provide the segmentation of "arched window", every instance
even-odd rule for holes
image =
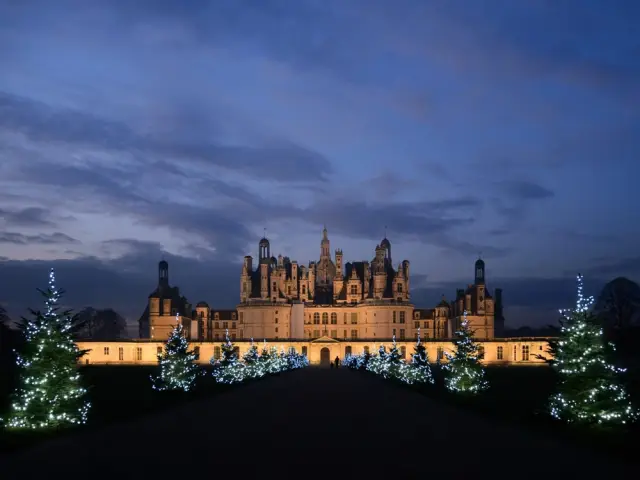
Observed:
[[[331,314],[331,323],[332,325],[336,325],[337,323],[337,313],[333,312]]]
[[[306,346],[302,346],[302,355],[306,356],[307,354],[307,348]]]
[[[313,323],[316,324],[316,325],[320,323],[320,316],[318,312],[315,312],[313,316]]]
[[[351,355],[352,353],[352,347],[350,346],[346,346],[345,349],[345,357]]]
[[[324,312],[323,314],[322,312],[322,324],[328,324],[328,313]]]

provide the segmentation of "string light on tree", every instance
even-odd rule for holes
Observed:
[[[637,419],[637,414],[632,405],[620,377],[626,371],[609,363],[607,359],[615,348],[613,344],[605,341],[601,325],[597,317],[591,310],[594,301],[593,297],[585,297],[583,291],[583,276],[577,275],[577,302],[574,308],[561,310],[561,332],[558,340],[550,342],[550,351],[553,355],[552,363],[559,375],[558,391],[550,398],[550,412],[553,417],[571,423],[607,425],[627,424]]]
[[[231,341],[227,329],[225,333],[225,341],[222,345],[222,358],[217,361],[212,358],[213,368],[213,375],[217,382],[227,384],[241,383],[246,379],[248,373],[244,364],[239,361],[236,348]]]
[[[70,311],[59,312],[59,303],[62,293],[56,287],[54,270],[50,269],[47,291],[39,290],[45,299],[45,312],[31,310],[33,319],[22,318],[21,328],[25,341],[24,352],[17,354],[17,364],[20,370],[20,385],[14,394],[9,417],[3,422],[8,429],[39,429],[58,428],[86,423],[91,404],[85,398],[87,392],[81,385],[77,362],[87,352],[79,350],[72,337],[74,321]]]
[[[203,374],[202,369],[195,364],[196,356],[194,351],[189,350],[189,344],[186,338],[182,323],[181,324],[179,314],[176,314],[176,324],[169,336],[162,353],[158,354],[160,372],[158,376],[151,376],[152,384],[154,390],[163,391],[174,391],[179,390],[187,392],[193,389],[195,385],[197,377]]]
[[[488,388],[488,383],[485,378],[485,371],[480,361],[483,355],[480,350],[480,346],[472,339],[474,333],[470,328],[467,316],[467,312],[465,309],[460,327],[455,333],[453,341],[455,351],[453,355],[445,352],[448,361],[443,367],[445,374],[445,385],[447,389],[453,392],[475,394],[482,392]]]
[[[402,376],[399,378],[406,383],[410,384],[419,383],[427,383],[434,384],[434,380],[429,363],[426,348],[421,341],[420,333],[420,329],[418,327],[416,347],[415,345],[411,364],[405,365],[402,371]]]

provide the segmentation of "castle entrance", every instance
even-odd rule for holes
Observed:
[[[320,362],[321,366],[327,367],[329,366],[331,361],[329,348],[325,347],[321,349],[320,354]]]

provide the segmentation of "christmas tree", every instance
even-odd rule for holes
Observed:
[[[481,392],[488,388],[488,383],[485,378],[485,374],[484,369],[480,362],[482,356],[479,345],[472,338],[474,332],[470,328],[467,316],[467,312],[465,309],[463,320],[459,329],[455,332],[455,336],[453,341],[455,348],[455,354],[444,353],[449,361],[443,367],[445,374],[445,384],[448,390],[454,392],[474,394]]]
[[[380,345],[377,355],[370,356],[370,357],[366,365],[366,369],[376,374],[381,374],[384,368],[385,360],[387,354],[384,346]]]
[[[251,345],[249,349],[243,356],[243,361],[245,365],[246,369],[246,373],[248,377],[253,378],[258,378],[264,376],[266,372],[263,367],[259,360],[260,359],[257,346],[254,344],[253,337],[251,340]]]
[[[583,278],[578,274],[577,281],[577,301],[574,309],[562,310],[561,331],[559,339],[550,343],[550,350],[554,357],[552,362],[559,376],[558,392],[550,398],[550,413],[555,418],[574,423],[607,425],[626,424],[636,419],[637,415],[621,382],[620,375],[626,370],[612,365],[608,361],[614,348],[614,344],[604,341],[602,327],[597,318],[590,309],[593,303],[593,297],[585,298],[583,294]]]
[[[25,340],[24,352],[17,355],[17,363],[20,370],[20,385],[15,394],[11,414],[5,422],[7,428],[18,429],[36,429],[55,428],[86,423],[90,404],[85,398],[86,391],[80,384],[80,377],[77,366],[78,360],[87,351],[80,351],[72,338],[74,323],[70,311],[59,312],[59,302],[62,292],[56,289],[54,269],[50,269],[49,284],[46,291],[39,290],[44,297],[46,309],[44,313],[32,310],[33,319],[24,318],[21,327]]]
[[[412,363],[403,369],[403,374],[401,379],[405,382],[410,384],[417,383],[429,383],[433,384],[434,380],[429,363],[426,348],[421,341],[420,334],[420,330],[418,327],[417,341],[412,358]]]
[[[392,340],[392,345],[389,351],[384,358],[381,374],[384,378],[401,378],[403,367],[406,365],[401,356],[397,346],[395,334]]]
[[[187,392],[193,389],[195,385],[196,378],[202,374],[202,370],[195,364],[196,355],[193,351],[189,350],[189,344],[186,338],[182,323],[181,324],[179,314],[176,314],[176,324],[169,336],[162,353],[158,354],[160,372],[158,376],[151,376],[152,385],[154,390],[163,391],[175,391],[180,390]]]
[[[218,361],[214,363],[213,375],[217,382],[227,384],[240,383],[244,381],[247,373],[245,366],[239,361],[236,349],[229,337],[228,331],[227,329],[225,336],[225,343],[222,344],[222,358]]]

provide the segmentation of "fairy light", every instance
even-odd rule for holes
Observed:
[[[185,332],[178,313],[176,315],[176,324],[169,336],[162,353],[158,354],[160,373],[156,376],[151,376],[152,386],[154,390],[161,391],[174,391],[179,390],[187,392],[193,389],[195,385],[197,377],[203,374],[202,369],[195,363],[196,357],[195,351],[189,350],[189,343],[186,338]]]
[[[626,390],[622,384],[620,377],[626,370],[610,364],[606,360],[615,349],[613,344],[604,340],[602,327],[591,309],[595,299],[591,296],[585,297],[583,290],[583,277],[578,273],[576,303],[574,309],[561,309],[561,330],[559,339],[551,344],[551,350],[554,355],[552,363],[559,376],[557,392],[551,396],[549,405],[550,413],[554,418],[570,423],[605,425],[627,424],[637,419],[637,411],[633,408]]]
[[[87,352],[78,349],[72,337],[73,320],[69,311],[59,312],[59,302],[62,292],[57,289],[54,270],[50,269],[47,291],[40,291],[45,299],[45,313],[34,312],[34,318],[26,321],[22,327],[25,343],[24,352],[20,353],[16,352],[17,364],[20,370],[20,385],[14,394],[14,399],[8,419],[0,420],[8,429],[46,429],[85,424],[91,404],[84,398],[87,392],[81,385],[77,360]]]
[[[452,392],[470,394],[477,394],[487,389],[489,385],[485,377],[485,371],[480,361],[482,357],[480,347],[473,339],[473,332],[470,327],[466,309],[463,314],[463,319],[459,328],[455,333],[453,341],[455,352],[451,354],[445,351],[445,355],[448,361],[443,366],[445,374],[445,385],[448,390]]]

